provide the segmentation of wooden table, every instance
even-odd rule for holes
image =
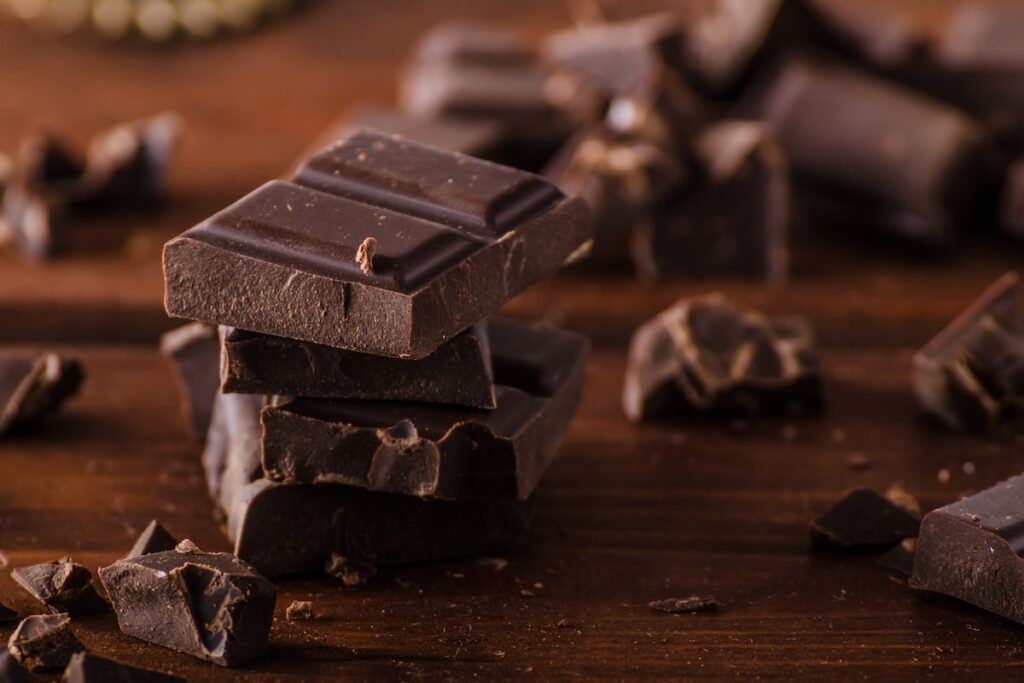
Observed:
[[[867,249],[842,238],[800,237],[791,282],[781,286],[710,282],[640,286],[626,273],[564,273],[534,288],[506,307],[509,315],[546,319],[589,334],[596,340],[582,408],[540,491],[529,547],[501,568],[474,559],[384,570],[370,586],[350,591],[321,578],[282,580],[270,654],[253,664],[228,671],[122,635],[110,613],[76,621],[75,632],[93,650],[128,663],[166,670],[197,680],[364,680],[372,678],[727,678],[804,679],[1018,678],[1024,657],[1022,627],[950,599],[917,593],[869,558],[810,554],[806,523],[851,487],[902,484],[932,508],[1022,470],[1024,443],[1010,435],[989,439],[948,434],[926,423],[917,413],[908,381],[910,355],[992,280],[1019,262],[1020,250],[991,236],[975,236],[963,253],[947,260]],[[0,547],[9,563],[0,573],[0,600],[27,615],[39,607],[6,576],[12,568],[69,554],[92,568],[115,560],[153,516],[207,550],[228,550],[204,491],[196,445],[187,440],[171,378],[154,345],[159,333],[175,324],[162,314],[159,251],[163,241],[280,172],[324,126],[357,100],[388,100],[405,47],[426,25],[443,16],[501,19],[536,35],[567,22],[562,5],[540,1],[485,5],[462,0],[420,6],[388,0],[367,4],[312,2],[292,20],[252,36],[197,46],[115,46],[39,34],[0,19],[0,149],[12,149],[20,133],[36,120],[48,120],[80,141],[105,124],[166,109],[181,111],[189,125],[173,180],[174,202],[158,215],[123,215],[81,226],[75,252],[45,265],[0,260],[0,340],[60,347],[81,354],[89,376],[81,394],[39,431],[0,441]],[[632,426],[619,408],[625,346],[634,327],[682,296],[716,289],[769,312],[807,313],[819,327],[829,406],[822,418],[737,421],[691,420]],[[710,593],[723,605],[718,613],[676,617],[651,611],[649,600]],[[312,599],[323,617],[313,622],[287,622],[283,610],[293,599]],[[867,469],[851,467],[851,458],[868,460]]]

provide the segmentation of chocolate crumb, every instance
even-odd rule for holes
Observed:
[[[559,628],[565,628],[570,626],[569,620],[565,618],[561,618],[555,625]]]
[[[649,607],[657,611],[676,614],[705,612],[717,610],[718,604],[716,600],[712,597],[691,596],[684,598],[672,598],[652,601],[648,603]]]
[[[289,620],[311,620],[316,619],[316,614],[314,608],[313,603],[309,601],[293,601],[286,609],[285,617]]]
[[[373,269],[373,258],[375,251],[377,242],[375,238],[367,236],[358,248],[355,259],[360,264],[361,270],[365,273],[370,273]]]
[[[182,554],[188,554],[199,553],[200,551],[196,544],[189,539],[184,539],[175,547],[175,551]]]
[[[331,576],[341,581],[347,587],[351,588],[364,586],[378,569],[370,563],[352,559],[333,553],[325,564],[325,571]]]

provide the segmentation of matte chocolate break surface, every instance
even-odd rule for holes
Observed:
[[[71,617],[75,617],[109,610],[109,605],[96,591],[92,583],[92,572],[84,566],[74,563],[69,556],[56,561],[12,569],[11,577],[27,591],[50,608],[52,613],[66,613]]]
[[[2,350],[0,354],[0,433],[32,422],[56,409],[63,400],[77,392],[84,376],[81,365],[77,359],[50,352],[40,352],[13,350]]]
[[[380,355],[421,358],[532,284],[555,271],[590,238],[585,202],[566,196],[538,176],[372,131],[361,131],[311,157],[296,173],[294,184],[274,181],[165,245],[166,308],[169,314]],[[377,240],[372,270],[364,273],[356,259],[357,248],[370,236]]]
[[[31,615],[20,623],[8,641],[8,650],[24,667],[32,671],[44,671],[64,668],[74,653],[84,650],[84,646],[76,638],[69,627],[70,619],[68,614]]]

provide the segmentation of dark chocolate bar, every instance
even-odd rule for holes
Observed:
[[[903,539],[917,536],[920,524],[920,515],[892,501],[888,498],[870,489],[858,488],[849,493],[811,523],[810,533],[812,544],[818,549],[888,548],[900,543]]]
[[[295,184],[274,181],[165,245],[166,306],[168,313],[258,332],[380,355],[421,358],[537,281],[553,272],[590,239],[587,211],[582,199],[569,198],[537,176],[374,132],[362,131],[310,158],[296,174]],[[369,236],[377,240],[372,270],[364,272],[355,258],[358,248]]]
[[[182,412],[192,438],[202,442],[208,429],[214,397],[219,391],[220,345],[217,328],[203,323],[190,323],[163,334],[160,341],[160,350],[173,372],[180,396]]]
[[[227,553],[202,553],[190,541],[183,541],[173,550],[123,559],[99,570],[100,578],[110,597],[121,629],[126,634],[224,666],[232,666],[258,657],[265,651],[276,598],[276,587],[247,563]]]
[[[77,392],[84,376],[81,365],[76,358],[60,355],[56,353],[13,350],[0,351],[0,433],[32,423],[56,409],[60,403]]]
[[[92,572],[84,566],[74,563],[69,556],[56,561],[12,569],[11,577],[33,596],[48,606],[52,613],[67,613],[71,618],[105,611],[110,607],[96,591],[92,583]]]
[[[497,408],[485,411],[436,404],[300,398],[272,404],[263,410],[263,468],[268,479],[292,483],[339,483],[385,492],[446,499],[485,498],[489,499],[528,498],[550,462],[579,404],[588,343],[578,334],[492,318],[489,325],[496,385]],[[535,380],[536,376],[548,379],[548,387]]]
[[[32,683],[33,678],[27,669],[23,667],[17,659],[5,646],[0,649],[0,681],[4,681],[4,683]]]
[[[8,649],[21,665],[33,672],[60,669],[65,667],[74,653],[85,649],[69,628],[70,618],[67,614],[32,615],[21,621],[8,640]]]
[[[1019,409],[1024,402],[1024,308],[1019,291],[1020,278],[1016,272],[1009,272],[1000,278],[963,312],[915,354],[913,364],[913,386],[921,408],[950,427],[988,433],[995,429],[1004,416]]]
[[[727,414],[769,414],[818,410],[822,403],[821,377],[814,346],[813,330],[806,319],[795,317],[769,318],[758,312],[735,307],[719,293],[682,300],[639,328],[633,335],[628,356],[623,397],[623,407],[627,417],[634,421],[653,416],[702,413]]]
[[[166,530],[155,518],[146,527],[125,558],[132,558],[157,552],[162,552],[174,549],[180,542]]]
[[[486,323],[480,322],[439,347],[435,352],[420,360],[396,359],[342,350],[322,345],[247,332],[231,328],[222,328],[221,386],[224,393],[279,394],[298,396],[432,402],[492,409],[496,405]]]
[[[176,676],[129,666],[91,653],[81,652],[73,655],[62,676],[61,683],[185,683],[186,679]]]
[[[1024,623],[1024,560],[1020,557],[1024,547],[1024,475],[1018,475],[976,494],[932,511],[923,518],[914,556],[913,573],[909,582],[913,587],[943,593],[973,604],[1017,622]]]
[[[697,139],[694,146],[698,163],[697,176],[681,191],[660,204],[647,219],[640,222],[632,234],[631,253],[639,278],[649,281],[675,277],[737,276],[777,280],[786,276],[788,261],[787,241],[790,216],[788,169],[783,151],[767,125],[749,121],[724,121],[705,129]]]

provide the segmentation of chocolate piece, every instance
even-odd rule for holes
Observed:
[[[182,552],[177,549],[120,560],[99,570],[100,578],[112,601],[120,629],[126,634],[224,666],[232,666],[260,656],[265,651],[276,597],[276,587],[244,561],[225,553]]]
[[[105,611],[110,607],[105,600],[97,593],[92,583],[92,572],[87,568],[73,562],[69,556],[56,561],[12,569],[12,578],[27,591],[50,608],[52,613],[67,613],[71,618]]]
[[[324,399],[294,399],[269,406],[263,410],[263,469],[269,479],[294,483],[341,483],[379,491],[450,500],[472,498],[528,498],[550,462],[578,406],[588,343],[581,335],[493,318],[489,323],[496,382],[497,407],[490,412],[432,404]],[[552,386],[537,386],[533,376],[551,375]]]
[[[13,621],[17,621],[18,617],[16,611],[0,603],[0,623]]]
[[[293,601],[286,609],[286,619],[290,620],[312,620],[316,618],[316,615],[313,603],[309,601]]]
[[[171,550],[178,546],[179,541],[164,528],[155,518],[149,523],[126,556],[126,558],[132,558],[153,553]]]
[[[208,429],[214,398],[219,390],[220,344],[216,327],[202,323],[190,323],[165,333],[160,339],[160,350],[173,372],[180,396],[182,413],[192,438],[202,442]]]
[[[673,277],[739,276],[776,280],[785,277],[788,262],[787,241],[790,213],[788,170],[783,153],[768,126],[756,122],[728,121],[709,126],[696,140],[695,149],[699,164],[699,176],[679,193],[664,203],[634,230],[631,242],[631,253],[639,277],[647,281]]]
[[[923,518],[915,552],[913,571],[910,582],[913,587],[943,593],[971,603],[1019,623],[1024,623],[1024,565],[1020,556],[1022,544],[1021,531],[1024,527],[1024,507],[1021,503],[1024,490],[1024,475],[1018,475],[981,492],[930,512]]]
[[[811,523],[810,534],[812,543],[817,550],[831,550],[870,547],[889,547],[897,544],[905,538],[917,536],[920,523],[920,515],[867,488],[858,488],[847,494],[822,515]]]
[[[77,359],[55,353],[12,350],[0,351],[0,433],[29,424],[55,410],[63,400],[77,392],[83,378],[82,367]]]
[[[914,556],[914,549],[916,546],[916,539],[909,538],[894,546],[877,558],[876,562],[885,567],[896,571],[906,576],[910,576],[913,570]]]
[[[1024,159],[1015,162],[1008,167],[1002,189],[999,204],[999,223],[1005,232],[1019,240],[1024,240]]]
[[[7,683],[32,683],[33,679],[28,670],[24,668],[7,648],[0,648],[0,681]]]
[[[993,431],[1005,415],[1018,410],[1024,400],[1024,308],[1018,291],[1020,279],[1015,271],[1002,276],[962,313],[914,355],[912,379],[919,406],[928,414],[937,418],[951,428],[982,432]]]
[[[537,176],[365,130],[311,157],[295,175],[298,185],[274,181],[165,245],[166,308],[171,315],[195,318],[264,333],[381,355],[420,358],[559,267],[590,238],[584,201],[567,197]],[[357,247],[369,236],[377,240],[373,273],[363,273],[355,259]]]
[[[879,79],[840,68],[817,65],[798,60],[789,62],[771,85],[759,108],[759,114],[774,126],[795,174],[819,187],[846,195],[848,202],[874,205],[877,210],[908,214],[916,219],[900,237],[933,244],[948,243],[955,228],[973,224],[992,198],[995,166],[993,150],[985,133],[961,112]],[[890,222],[885,227],[900,227],[900,223]]]
[[[809,320],[796,317],[768,317],[756,311],[735,307],[719,293],[682,300],[639,328],[632,337],[626,369],[623,405],[626,416],[633,421],[660,415],[705,413],[724,414],[766,414],[817,410],[822,404],[820,372],[814,346],[814,336]]]
[[[336,553],[332,553],[325,564],[324,570],[330,576],[341,581],[347,587],[352,588],[366,585],[377,571],[377,567],[367,562],[344,557]]]
[[[151,671],[130,666],[91,653],[81,652],[73,655],[62,676],[61,683],[184,683],[186,679],[177,676]]]
[[[16,175],[25,183],[33,187],[47,187],[69,193],[84,171],[85,166],[75,153],[60,139],[48,131],[39,131],[26,137],[22,140],[18,150]]]
[[[674,598],[652,601],[647,604],[650,608],[657,611],[675,614],[704,612],[717,610],[718,604],[716,600],[712,597],[691,596],[686,598]]]
[[[31,615],[20,623],[8,641],[8,649],[21,665],[33,672],[65,668],[74,653],[84,650],[84,646],[79,642],[70,629],[70,616],[66,614]]]
[[[64,207],[62,202],[50,191],[21,182],[16,182],[5,189],[0,207],[0,242],[17,250],[25,258],[36,261],[46,259],[56,250],[61,237]]]
[[[223,329],[223,355],[221,378],[223,391],[256,394],[271,394],[447,403],[484,408],[496,407],[486,323],[482,321],[439,347],[435,352],[420,360],[395,359],[341,350],[327,346],[257,334],[231,328]]]

